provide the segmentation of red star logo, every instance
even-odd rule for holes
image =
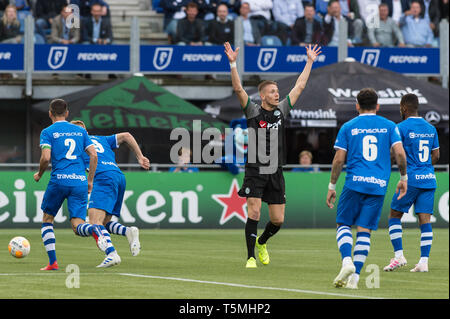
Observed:
[[[247,219],[246,198],[238,195],[239,188],[237,180],[233,179],[230,189],[228,194],[213,194],[212,198],[224,207],[223,209],[221,218],[219,223],[222,225],[226,223],[230,219],[235,216],[245,223]]]

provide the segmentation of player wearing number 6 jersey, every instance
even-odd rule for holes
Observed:
[[[40,270],[58,270],[55,247],[55,237],[53,227],[54,218],[66,199],[73,231],[79,236],[93,236],[96,240],[98,246],[103,252],[106,248],[106,240],[102,235],[99,229],[91,224],[85,223],[88,194],[92,189],[97,163],[97,155],[93,144],[85,130],[66,121],[69,113],[67,103],[60,99],[55,99],[50,103],[49,116],[53,124],[42,131],[40,138],[41,155],[39,171],[33,175],[36,182],[40,180],[51,160],[52,169],[50,180],[44,195],[41,207],[43,214],[43,221],[41,229],[41,234],[44,245],[49,258],[49,264]],[[90,172],[86,178],[85,165],[81,156],[86,153],[89,155]]]
[[[370,249],[370,236],[372,231],[377,229],[384,199],[391,173],[391,160],[390,151],[392,150],[400,170],[401,176],[397,186],[398,198],[402,198],[407,190],[406,157],[398,130],[395,123],[375,114],[379,110],[378,97],[374,89],[366,88],[358,93],[356,106],[359,116],[347,122],[341,127],[334,145],[336,152],[333,162],[329,188],[326,203],[332,209],[336,198],[336,184],[345,161],[347,161],[347,171],[345,183],[337,207],[337,243],[342,259],[342,268],[334,282],[334,286],[356,289],[360,273]],[[356,241],[353,253],[353,261],[351,257],[353,242],[353,238],[351,228],[355,224],[357,228]]]
[[[110,243],[110,233],[126,236],[129,242],[130,250],[133,256],[137,256],[140,251],[139,232],[137,226],[126,227],[115,221],[111,221],[112,216],[119,218],[126,186],[126,182],[125,177],[116,163],[114,149],[118,148],[122,143],[127,144],[136,155],[138,161],[142,168],[148,170],[150,166],[150,162],[142,153],[134,137],[129,132],[125,132],[107,136],[99,136],[89,135],[95,146],[98,156],[98,163],[95,175],[93,189],[90,196],[88,209],[89,221],[94,224],[99,225],[102,229],[103,234],[108,238],[108,243]],[[120,258],[112,245],[105,250],[107,255],[103,263],[97,267],[108,267],[120,263]],[[70,123],[86,128],[82,121],[77,120]],[[87,167],[89,160],[87,156],[83,156]]]
[[[436,179],[433,166],[439,159],[440,155],[439,148],[438,135],[436,129],[422,118],[418,116],[418,108],[419,104],[417,95],[411,94],[407,94],[402,97],[400,104],[400,110],[403,120],[398,126],[407,157],[408,183],[408,193],[401,199],[397,199],[395,195],[391,203],[391,210],[389,218],[389,234],[394,250],[395,255],[384,269],[386,271],[391,271],[406,265],[407,262],[403,254],[401,217],[408,212],[411,206],[414,205],[414,209],[419,219],[421,235],[420,246],[421,256],[419,261],[411,272],[428,272],[428,260],[433,236],[430,218],[433,213],[434,199],[434,195],[436,187]]]

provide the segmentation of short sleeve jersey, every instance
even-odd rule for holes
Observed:
[[[377,195],[385,195],[391,172],[390,150],[393,145],[397,143],[401,143],[401,138],[395,123],[380,116],[373,114],[362,114],[357,117],[345,123],[340,129],[334,145],[335,149],[344,149],[347,153],[347,172],[345,186],[353,190],[361,193]]]
[[[270,150],[271,132],[274,134],[272,140],[277,142],[276,154],[278,162],[278,167],[282,166],[285,162],[285,121],[292,106],[289,99],[289,96],[288,96],[280,102],[277,108],[271,111],[266,110],[259,105],[253,102],[249,98],[247,104],[244,108],[244,113],[247,119],[247,126],[249,131],[248,146],[249,144],[246,165],[248,167],[254,167],[269,166],[268,160],[260,156],[260,152],[267,156],[271,156]],[[261,140],[265,140],[265,145],[266,151],[260,150],[260,143],[258,142],[260,139],[260,134],[264,134]]]
[[[65,121],[58,121],[43,130],[40,136],[40,148],[51,148],[51,163],[52,167],[51,176],[51,181],[66,186],[74,186],[87,185],[87,180],[83,158],[86,149],[93,144],[85,129]]]
[[[99,136],[89,135],[96,149],[98,158],[96,171],[96,175],[108,171],[114,171],[122,173],[116,162],[115,158],[115,154],[113,150],[119,147],[117,140],[117,134],[107,136]],[[89,167],[89,158],[87,154],[83,157],[86,169],[90,168]]]
[[[436,179],[433,166],[431,160],[431,152],[439,148],[438,134],[434,126],[433,126],[421,117],[410,117],[398,124],[398,126],[406,154],[407,160],[408,186],[409,185],[419,188],[433,189],[436,188]]]

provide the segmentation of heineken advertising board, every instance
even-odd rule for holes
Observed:
[[[126,225],[132,224],[142,228],[243,228],[247,215],[246,199],[239,197],[237,193],[243,181],[243,174],[233,175],[226,172],[175,173],[159,172],[126,172],[127,186],[121,213],[121,221]],[[327,227],[335,227],[336,208],[330,209],[326,206],[325,201],[330,172],[307,173],[303,172],[285,172],[286,188],[286,215],[283,227],[300,228]],[[0,173],[0,228],[20,227],[27,228],[40,227],[42,219],[41,203],[50,175],[47,171],[39,183],[33,181],[33,172],[9,171]],[[438,185],[436,192],[434,206],[433,227],[448,227],[449,215],[449,173],[436,173]],[[386,227],[391,200],[395,190],[398,173],[393,173],[388,189],[379,226],[382,228]],[[55,219],[55,227],[69,227],[69,214],[65,203]],[[417,225],[417,218],[412,212],[403,216],[404,225]],[[268,221],[268,206],[263,204],[261,215],[261,223]],[[344,181],[344,174],[341,175],[337,188],[338,200]]]

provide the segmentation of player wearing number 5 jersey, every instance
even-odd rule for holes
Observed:
[[[434,199],[434,195],[436,187],[436,179],[433,166],[439,159],[440,155],[439,148],[438,135],[436,129],[422,118],[418,116],[418,108],[419,104],[417,95],[412,94],[406,94],[401,98],[400,109],[403,120],[398,126],[407,157],[408,183],[408,193],[402,199],[398,199],[394,196],[391,203],[391,210],[389,218],[389,234],[394,250],[395,255],[384,269],[386,271],[391,271],[406,265],[407,261],[403,254],[401,217],[408,212],[413,204],[415,212],[418,216],[421,234],[420,247],[421,256],[419,261],[411,272],[428,272],[428,260],[431,248],[433,235],[430,220],[433,213]]]
[[[337,207],[337,243],[342,259],[342,269],[334,281],[334,286],[356,289],[360,273],[370,249],[370,236],[372,231],[377,229],[385,195],[391,174],[391,158],[390,153],[392,149],[401,174],[396,193],[400,191],[397,195],[399,199],[404,196],[407,190],[406,157],[398,130],[395,123],[375,114],[379,109],[377,93],[372,89],[363,89],[358,93],[356,108],[360,115],[347,122],[341,127],[334,145],[336,152],[333,162],[327,200],[328,207],[333,208],[336,197],[336,184],[345,161],[347,162],[347,171],[345,183]],[[351,228],[355,224],[357,228],[356,241],[353,253],[353,261],[351,257],[353,243]]]
[[[42,131],[40,138],[41,155],[39,171],[33,175],[36,182],[40,180],[50,162],[52,166],[51,177],[44,195],[41,207],[43,214],[43,221],[41,229],[41,234],[44,245],[49,258],[49,264],[40,270],[58,270],[55,246],[56,241],[53,228],[53,220],[66,199],[73,231],[79,236],[93,236],[96,240],[98,246],[103,252],[106,248],[106,243],[98,228],[85,222],[88,193],[92,188],[97,162],[97,156],[94,145],[85,130],[66,121],[69,113],[67,103],[60,99],[55,99],[50,103],[49,116],[53,124]],[[90,173],[86,178],[85,165],[82,158],[83,153],[89,154]]]
[[[99,136],[89,135],[95,146],[98,157],[98,163],[95,175],[93,189],[90,196],[88,208],[89,220],[92,223],[98,225],[102,230],[103,235],[107,237],[109,246],[106,251],[106,256],[103,262],[97,267],[109,267],[120,263],[120,258],[112,245],[109,233],[126,236],[128,240],[131,252],[133,256],[137,256],[140,251],[139,232],[137,226],[126,227],[115,221],[111,221],[113,215],[119,219],[126,186],[126,182],[125,177],[116,163],[114,149],[118,148],[122,143],[127,144],[136,155],[138,161],[142,168],[148,170],[150,166],[150,162],[142,153],[134,137],[129,132],[125,132],[107,136]],[[77,120],[70,123],[86,128],[82,121]],[[85,163],[87,168],[90,159],[84,154]]]

